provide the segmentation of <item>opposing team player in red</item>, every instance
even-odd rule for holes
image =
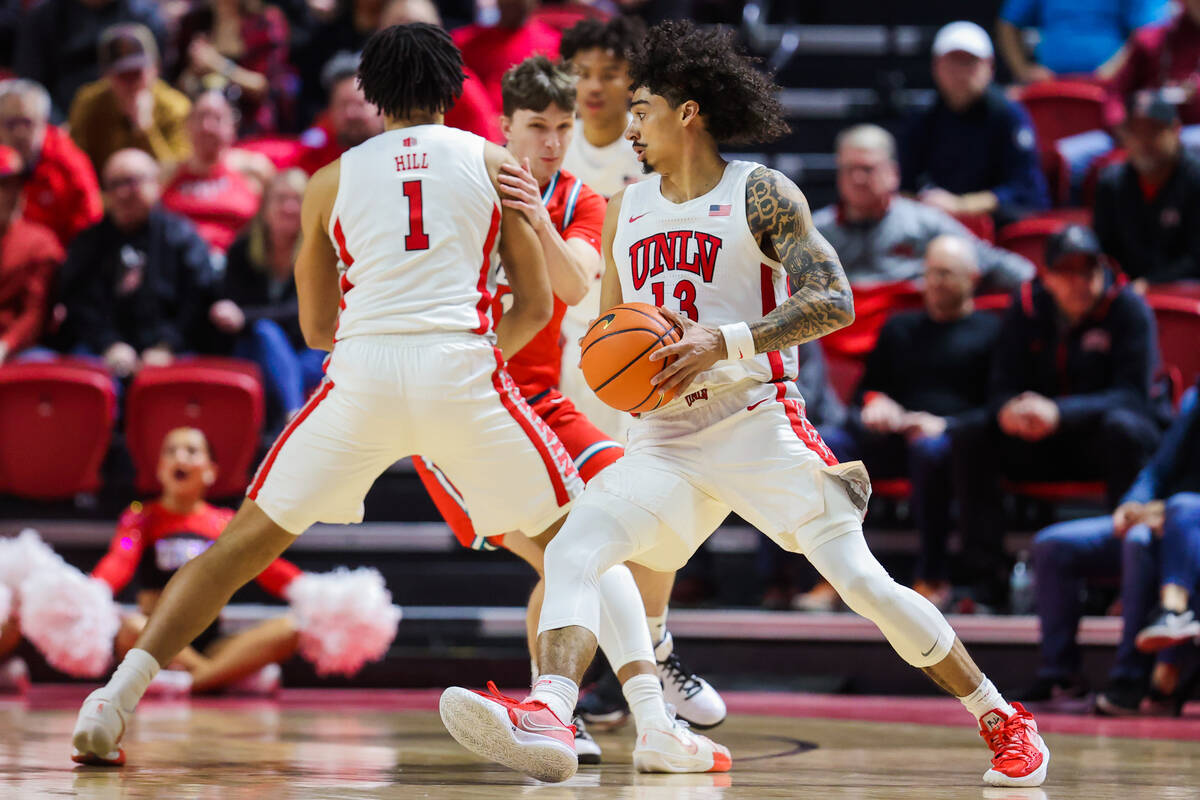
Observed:
[[[507,362],[507,370],[532,409],[551,427],[566,449],[585,483],[624,454],[622,447],[594,425],[558,389],[564,345],[561,324],[568,307],[585,296],[589,275],[600,269],[600,237],[607,202],[560,166],[572,136],[576,94],[572,77],[543,56],[534,56],[509,70],[502,80],[503,115],[500,123],[510,151],[522,167],[505,166],[501,179],[505,206],[521,210],[529,218],[545,254],[550,284],[555,296],[554,313],[549,324]],[[686,670],[676,654],[664,621],[649,620],[659,675],[677,715],[697,727],[709,728],[724,720],[726,706],[708,682]],[[540,575],[542,568],[542,545],[519,534],[484,538],[476,534],[462,498],[446,475],[429,459],[417,458],[414,463],[430,495],[462,545],[480,550],[506,546],[531,564]],[[601,753],[579,719],[575,719],[577,752],[582,763],[597,762]],[[540,580],[531,596],[527,623],[532,658],[543,587]],[[633,573],[644,596],[644,581],[670,581],[670,576],[643,570]],[[493,305],[494,314],[501,318],[507,292],[502,286]]]
[[[654,302],[684,331],[682,341],[653,353],[652,359],[676,358],[654,378],[659,386],[679,390],[675,401],[633,422],[624,457],[592,480],[545,554],[546,589],[538,635],[539,680],[525,703],[543,702],[561,716],[574,706],[576,682],[594,655],[601,612],[596,592],[597,576],[611,565],[631,560],[660,569],[677,569],[734,510],[787,550],[804,553],[853,610],[874,621],[900,656],[962,701],[994,755],[984,781],[1001,786],[1038,786],[1044,781],[1050,754],[1031,715],[1018,704],[1010,705],[976,666],[949,624],[927,599],[892,580],[865,544],[861,525],[871,488],[861,462],[839,464],[807,421],[795,386],[796,348],[853,321],[852,295],[839,258],[812,224],[806,198],[786,176],[751,162],[723,160],[718,146],[775,139],[787,132],[775,88],[736,48],[731,31],[702,31],[687,21],[656,25],[632,60],[633,121],[627,132],[645,166],[659,174],[623,190],[609,205],[605,223],[602,309],[624,301]],[[451,686],[441,697],[442,718],[453,735],[473,752],[537,776],[574,774],[574,763],[542,743],[555,732],[499,722],[510,701]],[[640,731],[633,761],[641,768],[669,769],[683,757],[650,721],[662,707],[647,681],[647,694],[630,703]],[[729,767],[729,751],[701,742],[689,757],[716,769]],[[650,664],[626,665],[644,673]]]

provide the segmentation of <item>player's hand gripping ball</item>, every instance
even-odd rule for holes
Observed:
[[[603,402],[621,411],[636,413],[651,411],[664,405],[675,397],[674,390],[661,390],[651,384],[651,378],[674,359],[651,361],[648,356],[659,348],[680,341],[681,333],[656,307],[643,303],[625,303],[611,308],[594,321],[581,342],[581,368],[589,386]]]

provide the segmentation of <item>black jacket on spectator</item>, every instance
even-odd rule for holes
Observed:
[[[149,0],[114,0],[99,6],[85,4],[77,0],[43,0],[28,11],[18,32],[15,57],[15,70],[18,75],[37,81],[47,88],[53,101],[55,122],[63,119],[77,90],[83,85],[100,78],[97,43],[103,30],[114,24],[132,22],[144,24],[153,32],[161,53],[166,53],[166,31],[156,3]]]
[[[1095,423],[1106,412],[1120,407],[1152,418],[1150,384],[1158,362],[1156,329],[1152,314],[1143,299],[1120,281],[1111,281],[1096,309],[1078,325],[1068,328],[1052,296],[1037,279],[1019,289],[1004,319],[996,348],[990,384],[989,409],[994,416],[1008,400],[1026,390],[1054,399],[1059,407],[1062,430],[1069,431]]]
[[[1138,174],[1130,163],[1112,165],[1103,173],[1098,185],[1094,211],[1094,227],[1105,252],[1118,262],[1124,272],[1132,278],[1144,278],[1153,284],[1187,279],[1200,280],[1200,159],[1185,151],[1173,173],[1152,198],[1147,201]]]
[[[903,191],[915,193],[927,188],[938,187],[957,194],[991,190],[1000,202],[997,215],[1004,222],[1029,211],[1048,207],[1047,185],[1041,170],[1034,131],[1027,112],[1018,104],[1007,99],[999,87],[992,85],[978,102],[961,113],[951,110],[939,97],[932,107],[913,118],[901,140],[900,155]]]
[[[270,319],[278,323],[296,348],[307,348],[300,326],[297,294],[294,280],[276,281],[265,267],[255,265],[250,257],[249,236],[243,233],[227,250],[223,285],[218,293],[218,297],[234,301],[243,310],[247,328],[259,319]]]
[[[83,345],[98,355],[120,340],[140,351],[164,343],[177,353],[196,349],[196,335],[210,303],[214,276],[209,248],[187,219],[156,207],[143,229],[127,234],[116,228],[107,216],[91,228],[85,230],[72,242],[60,277],[60,299],[68,312],[65,322],[67,346]]]
[[[968,418],[980,415],[987,401],[988,376],[1001,323],[999,316],[989,312],[977,311],[952,322],[935,322],[924,309],[896,314],[890,317],[881,329],[876,345],[868,356],[864,373],[857,390],[855,402],[860,409],[867,392],[882,392],[910,411],[922,411],[948,418],[952,425],[958,417]]]

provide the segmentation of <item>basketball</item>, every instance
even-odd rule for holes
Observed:
[[[678,342],[681,334],[654,306],[643,303],[627,303],[613,307],[592,323],[581,344],[581,369],[588,384],[602,401],[620,411],[639,413],[654,410],[669,402],[676,393],[659,391],[649,381],[668,362],[652,361],[648,357],[660,347]]]

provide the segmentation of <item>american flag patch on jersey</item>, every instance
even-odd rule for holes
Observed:
[[[731,204],[712,204],[710,206],[708,216],[712,217],[725,216],[729,216],[731,212]]]

